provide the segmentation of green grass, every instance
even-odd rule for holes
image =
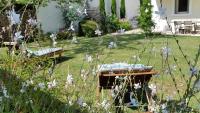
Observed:
[[[159,94],[164,94],[164,96],[175,95],[176,91],[173,81],[170,75],[163,73],[163,68],[161,53],[161,48],[166,46],[167,42],[171,50],[171,54],[169,57],[169,61],[171,66],[175,64],[172,55],[178,60],[178,64],[185,74],[189,76],[189,68],[186,61],[184,59],[175,40],[173,36],[165,36],[161,35],[155,36],[150,39],[144,39],[142,35],[124,35],[120,36],[107,36],[92,38],[86,38],[82,37],[78,38],[79,44],[71,44],[71,40],[64,40],[58,41],[58,46],[62,47],[66,50],[62,58],[57,61],[60,62],[56,65],[55,70],[53,74],[53,78],[55,78],[59,84],[57,90],[52,94],[58,99],[65,103],[66,103],[66,94],[71,96],[74,100],[77,97],[81,97],[90,105],[94,105],[97,101],[96,93],[97,81],[97,76],[90,74],[84,83],[84,81],[80,74],[81,69],[84,69],[90,72],[92,67],[97,67],[97,64],[109,63],[116,62],[120,62],[135,63],[135,60],[133,58],[134,55],[140,56],[141,61],[137,62],[142,64],[154,66],[154,69],[160,71],[160,77],[152,77],[151,83],[157,84],[158,88]],[[186,37],[180,36],[176,37],[179,41],[181,47],[183,51],[187,56],[187,58],[192,62],[197,53],[200,42],[200,37]],[[185,84],[183,79],[177,67],[177,69],[173,71],[177,85],[177,86],[182,94],[186,84]],[[51,43],[47,41],[38,41],[40,42],[27,44],[31,49],[36,50],[47,46]],[[65,84],[68,72],[73,75],[74,79],[75,86],[72,86],[66,90],[63,88]],[[92,63],[89,63],[84,60],[86,54],[92,55],[94,59],[98,54],[99,59]],[[117,42],[117,49],[108,49],[108,45],[111,40]],[[103,91],[104,93],[101,98],[110,98],[109,92]],[[196,105],[197,101],[194,99],[191,104]],[[150,53],[153,47],[155,48],[155,53]],[[197,66],[199,69],[200,65],[200,61],[198,61]],[[99,44],[100,40],[102,40],[102,44]],[[5,52],[5,48],[0,50]],[[132,110],[128,110],[127,112],[132,112]],[[200,96],[198,93],[197,97],[199,98]],[[178,98],[177,95],[173,97]],[[2,56],[2,52],[1,52],[0,57]]]

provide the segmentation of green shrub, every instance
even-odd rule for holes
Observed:
[[[72,35],[69,31],[62,31],[57,33],[57,38],[58,40],[69,39],[73,36]]]
[[[138,18],[138,22],[139,26],[142,30],[144,30],[146,36],[149,34],[151,34],[151,30],[154,25],[154,22],[152,20],[152,8],[151,1],[149,0],[143,0],[142,2],[141,0],[140,10],[140,14]]]
[[[98,25],[97,22],[96,22],[92,20],[85,20],[81,22],[80,27],[81,25],[81,30],[84,36],[92,37],[95,36],[95,30],[96,30]]]
[[[106,30],[108,33],[117,31],[120,27],[119,26],[120,23],[119,20],[116,15],[110,15],[112,16],[108,16],[107,15],[106,20],[104,25],[106,26]]]
[[[131,30],[132,28],[132,27],[131,23],[127,20],[124,20],[119,22],[119,27],[126,30]]]
[[[125,0],[121,0],[120,15],[121,18],[125,18],[125,11],[126,13],[125,4]]]

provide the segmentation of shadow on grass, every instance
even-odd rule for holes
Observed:
[[[100,37],[86,38],[81,40],[79,45],[78,48],[74,49],[73,50],[75,54],[86,53],[96,53],[103,52],[101,51],[105,48],[108,48],[109,43],[113,41],[114,43],[116,40],[118,47],[118,49],[136,49],[137,51],[137,48],[129,46],[128,45],[133,43],[137,44],[141,44],[141,42],[137,40],[144,39],[144,35],[140,34],[142,35],[129,35],[113,36],[104,36]],[[101,44],[98,43],[102,42],[101,43]]]
[[[34,86],[28,86],[25,93],[20,93],[20,89],[22,88],[22,84],[23,80],[14,75],[9,74],[7,71],[1,70],[0,71],[0,85],[3,86],[1,85],[5,86],[8,91],[8,96],[9,94],[10,98],[6,98],[4,97],[2,102],[0,112],[5,112],[24,113],[88,113],[87,111],[83,111],[78,105],[73,105],[69,106],[68,104],[61,101],[51,94],[41,90],[40,89],[34,90]],[[3,93],[0,94],[1,95],[3,95]]]
[[[56,64],[58,64],[66,61],[74,58],[75,57],[69,56],[62,56],[60,57],[55,58],[51,59],[56,61]]]

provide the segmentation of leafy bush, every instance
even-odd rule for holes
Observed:
[[[64,22],[65,20],[66,27],[69,27],[71,22],[80,21],[86,16],[84,12],[85,9],[82,4],[78,3],[63,3],[65,4],[60,4],[60,6],[59,6],[63,12]]]
[[[111,15],[113,16],[109,16],[105,17],[105,23],[103,23],[103,26],[106,26],[106,32],[111,33],[109,32],[114,32],[119,29],[119,24],[120,24],[119,20],[116,15]]]
[[[132,26],[131,23],[127,20],[122,20],[122,21],[118,19],[116,15],[110,15],[112,16],[107,16],[102,19],[101,24],[101,30],[102,28],[105,33],[109,33],[114,32],[122,28],[122,29],[129,30],[133,27]]]
[[[69,39],[73,36],[72,35],[69,31],[62,31],[57,33],[57,38],[58,40]]]
[[[85,20],[81,22],[80,27],[81,25],[81,30],[84,36],[92,37],[95,36],[95,30],[96,30],[98,25],[97,22],[96,22],[92,20]]]
[[[132,29],[132,25],[131,24],[128,20],[122,20],[124,21],[120,21],[119,26],[119,27],[123,29],[128,30]]]

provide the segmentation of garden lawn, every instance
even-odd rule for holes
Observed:
[[[97,78],[96,73],[93,71],[96,70],[98,64],[118,62],[135,63],[150,65],[154,67],[154,69],[160,72],[160,75],[156,76],[152,78],[151,83],[157,85],[158,95],[164,95],[163,97],[164,101],[167,97],[167,96],[171,96],[176,99],[178,99],[177,92],[173,81],[171,76],[167,72],[168,69],[166,64],[161,55],[163,47],[170,47],[169,54],[169,65],[172,69],[172,73],[173,73],[176,81],[177,87],[182,95],[186,85],[184,81],[182,76],[179,71],[179,67],[189,78],[190,73],[189,69],[190,69],[180,50],[175,38],[178,40],[182,50],[189,60],[193,63],[195,57],[198,51],[200,43],[200,37],[189,37],[179,36],[175,37],[172,36],[157,35],[145,40],[143,35],[132,35],[110,36],[106,35],[106,36],[90,38],[82,37],[77,38],[79,43],[74,44],[69,40],[59,40],[57,47],[63,47],[65,51],[62,57],[57,60],[57,64],[53,73],[52,77],[55,78],[58,84],[57,89],[52,95],[54,95],[63,102],[67,103],[66,95],[70,95],[74,100],[78,97],[82,97],[84,101],[90,105],[96,104],[97,96],[96,98]],[[47,41],[40,41],[28,44],[28,47],[34,50],[40,49],[49,45],[50,45],[50,41],[46,40]],[[64,88],[68,73],[73,75],[74,81],[75,86],[70,86],[66,89]],[[100,98],[100,102],[104,99],[111,99],[111,97],[107,91],[103,91]],[[108,46],[110,42],[116,42],[117,47],[109,50]],[[81,69],[88,71],[87,77],[84,79],[81,75]],[[91,62],[87,62],[85,55],[91,55],[94,60]],[[190,104],[194,107],[199,107],[195,98]],[[200,60],[197,64],[198,69],[200,69]],[[176,57],[178,65],[173,61]],[[196,96],[200,99],[200,93]],[[131,112],[130,108],[127,112]],[[4,47],[1,51],[6,49]]]

